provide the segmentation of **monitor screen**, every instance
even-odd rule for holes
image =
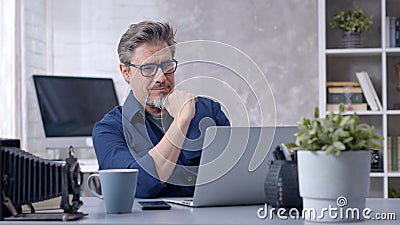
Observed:
[[[33,77],[41,115],[47,142],[52,138],[60,138],[73,137],[77,138],[82,137],[91,137],[94,123],[98,121],[108,112],[119,104],[114,86],[113,80],[109,78],[70,77],[62,76],[54,76],[34,75]],[[63,141],[58,139],[58,143]]]

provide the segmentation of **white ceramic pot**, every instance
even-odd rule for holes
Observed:
[[[324,222],[341,222],[359,220],[363,218],[362,214],[365,207],[365,201],[369,194],[369,188],[370,184],[369,179],[370,165],[371,155],[370,151],[348,151],[342,152],[338,157],[332,154],[328,155],[323,151],[298,151],[298,167],[299,189],[300,196],[303,198],[303,204],[304,212],[303,218],[309,221]]]

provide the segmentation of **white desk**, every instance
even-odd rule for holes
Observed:
[[[289,219],[287,220],[281,220],[275,216],[272,220],[268,219],[262,220],[257,217],[257,210],[264,205],[220,207],[192,208],[176,205],[172,205],[171,210],[165,210],[143,211],[138,208],[135,203],[131,214],[106,214],[104,210],[104,205],[103,201],[94,197],[82,197],[84,204],[79,211],[90,214],[82,219],[77,221],[65,222],[20,222],[11,222],[14,224],[100,224],[243,224],[294,224],[310,224],[315,225],[319,223],[311,223],[300,220]],[[344,224],[353,224],[357,225],[370,224],[399,224],[400,218],[400,199],[367,199],[367,207],[371,208],[374,212],[395,212],[397,220],[386,221],[366,220],[360,222],[350,223],[341,223]],[[6,221],[0,223],[11,223]]]

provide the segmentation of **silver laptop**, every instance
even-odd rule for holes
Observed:
[[[168,202],[194,207],[211,206],[235,205],[258,204],[262,204],[266,202],[265,186],[265,181],[269,166],[268,161],[272,160],[272,153],[271,149],[280,144],[295,141],[294,133],[297,132],[297,128],[290,126],[278,127],[209,127],[206,131],[203,145],[203,149],[195,187],[194,197],[189,199],[180,200],[172,199],[164,199]]]

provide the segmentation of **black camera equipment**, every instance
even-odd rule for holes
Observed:
[[[301,211],[302,207],[302,199],[299,194],[299,189],[297,169],[297,164],[296,155],[294,154],[292,160],[285,160],[283,154],[282,148],[278,145],[273,151],[274,159],[270,161],[270,167],[265,182],[265,190],[267,199],[267,203],[273,207],[278,208],[295,208]]]
[[[0,220],[7,220],[25,221],[32,220],[77,220],[88,214],[77,212],[82,204],[80,197],[83,176],[78,162],[74,155],[72,145],[69,150],[69,156],[65,161],[54,161],[41,158],[20,149],[20,141],[11,139],[0,139],[0,196],[2,204],[0,204]],[[33,203],[46,200],[61,196],[60,207],[64,212],[36,212],[32,204]],[[22,212],[22,205],[27,205],[30,209],[30,213]],[[70,195],[72,195],[72,199],[70,203]]]

